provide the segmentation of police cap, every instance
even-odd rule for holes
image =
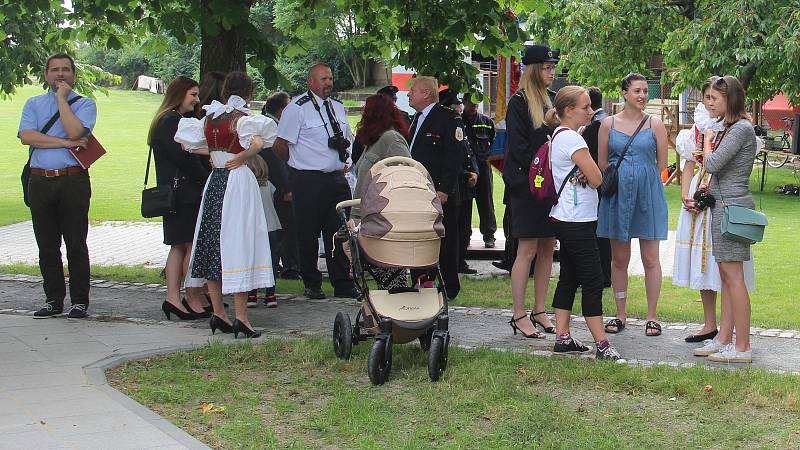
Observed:
[[[461,104],[462,102],[458,97],[458,93],[448,88],[444,89],[438,93],[439,103],[445,106],[448,106],[456,104]]]
[[[552,50],[548,45],[542,44],[534,44],[526,47],[525,53],[522,59],[522,64],[534,64],[546,62],[559,62],[559,50]]]
[[[377,94],[381,94],[386,95],[393,99],[397,98],[398,87],[393,85],[389,85],[380,89],[375,93]]]

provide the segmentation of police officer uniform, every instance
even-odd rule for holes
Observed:
[[[448,201],[443,205],[445,234],[440,247],[439,263],[449,299],[454,299],[461,288],[458,278],[458,216],[459,212],[458,185],[463,168],[465,134],[455,117],[454,111],[437,103],[433,103],[414,116],[409,135],[410,152],[413,158],[424,165],[432,178],[436,191],[448,194]],[[415,270],[411,276],[416,276]]]
[[[325,297],[320,291],[322,278],[317,266],[318,252],[318,237],[322,231],[328,272],[335,296],[356,297],[347,259],[339,245],[333,251],[332,238],[341,225],[334,206],[339,202],[351,199],[351,191],[344,172],[352,163],[349,155],[350,147],[341,152],[329,147],[329,139],[336,135],[337,130],[341,131],[342,136],[352,143],[354,138],[346,117],[344,106],[340,101],[331,98],[325,99],[310,91],[296,98],[283,110],[277,136],[287,141],[289,150],[289,178],[293,200],[299,259],[302,277],[306,290],[316,297]]]

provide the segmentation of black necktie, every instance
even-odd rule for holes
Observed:
[[[416,113],[413,118],[409,133],[411,138],[411,141],[413,141],[419,117],[420,117],[421,113]]]

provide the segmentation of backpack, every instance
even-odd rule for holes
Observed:
[[[530,191],[534,201],[542,205],[551,206],[557,204],[560,192],[555,189],[550,158],[551,158],[552,142],[556,135],[565,130],[565,127],[555,132],[552,136],[548,136],[547,142],[541,145],[532,158],[529,174],[529,181]]]

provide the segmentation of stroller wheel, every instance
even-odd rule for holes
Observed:
[[[438,381],[445,370],[447,365],[449,340],[449,334],[435,334],[432,336],[428,359],[428,373],[431,381]]]
[[[426,352],[430,350],[431,342],[433,331],[432,327],[423,335],[418,338],[420,346],[421,349]]]
[[[338,358],[346,360],[350,357],[352,349],[352,334],[353,328],[349,319],[349,315],[339,312],[335,318],[333,330],[333,344],[335,353]]]
[[[370,353],[368,361],[368,375],[373,385],[382,385],[388,378],[392,363],[391,336],[376,338]]]

